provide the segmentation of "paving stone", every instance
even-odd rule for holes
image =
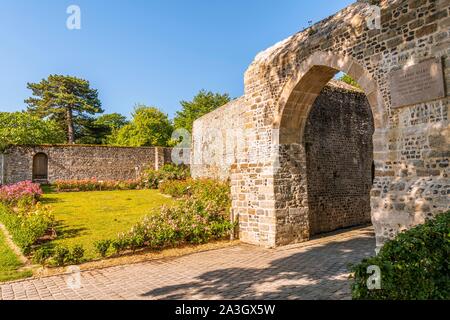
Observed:
[[[72,299],[76,300],[139,299],[279,299],[303,300],[328,299],[351,299],[347,267],[348,263],[355,263],[375,253],[375,237],[371,228],[363,228],[324,238],[313,242],[290,246],[286,248],[269,249],[248,245],[243,245],[184,256],[168,260],[152,261],[130,265],[113,267],[82,272],[82,288],[78,290],[68,288],[65,282],[65,274],[39,279],[33,279],[0,285],[0,300],[53,299],[57,300]]]

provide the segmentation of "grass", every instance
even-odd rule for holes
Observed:
[[[75,245],[82,245],[86,249],[85,258],[88,260],[98,257],[94,247],[94,242],[100,240],[115,238],[119,232],[123,232],[127,231],[137,222],[154,208],[158,208],[163,205],[172,203],[174,200],[161,194],[156,190],[103,191],[63,193],[56,193],[47,188],[46,193],[41,200],[45,204],[50,204],[53,210],[57,223],[57,239],[45,244],[47,246],[64,245],[71,248]]]
[[[19,259],[16,255],[8,245],[6,241],[6,238],[2,230],[0,230],[0,282],[3,282],[15,280],[32,276],[32,271],[18,271],[23,265]]]

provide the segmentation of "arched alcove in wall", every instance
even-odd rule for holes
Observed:
[[[44,153],[38,153],[34,155],[33,160],[33,168],[32,177],[33,181],[47,181],[48,179],[48,156]]]

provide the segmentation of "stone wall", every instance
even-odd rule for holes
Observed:
[[[373,156],[372,135],[374,130],[371,109],[364,93],[343,89],[333,86],[326,86],[315,102],[308,117],[305,132],[308,205],[310,236],[342,228],[370,223],[371,219],[370,196],[372,185],[372,170]]]
[[[136,179],[142,171],[148,168],[157,168],[171,161],[170,156],[170,149],[166,148],[142,147],[144,148],[122,147],[94,146],[70,145],[42,145],[38,146],[13,146],[6,150],[3,156],[4,160],[3,167],[3,178],[5,184],[13,183],[26,180],[32,180],[33,164],[33,157],[39,153],[45,153],[48,157],[48,181],[53,182],[56,180],[74,180],[95,178],[99,180],[121,180]]]
[[[378,1],[358,1],[334,15],[282,41],[257,55],[244,75],[245,89],[244,96],[239,99],[236,106],[241,137],[242,152],[236,156],[237,161],[230,166],[233,201],[233,214],[240,218],[240,236],[243,241],[266,246],[275,246],[303,241],[309,238],[306,156],[304,132],[310,109],[326,83],[340,71],[347,73],[361,85],[371,106],[375,130],[373,137],[375,172],[374,186],[371,192],[371,215],[376,234],[378,247],[401,231],[424,222],[426,218],[450,209],[449,195],[450,191],[449,167],[450,145],[449,103],[450,75],[450,0],[382,0]],[[392,109],[389,76],[394,71],[416,64],[431,58],[438,58],[442,62],[446,92],[444,97]],[[379,27],[367,22],[375,19],[369,14],[375,3],[380,11]],[[215,123],[221,124],[220,116],[216,115]],[[197,140],[203,133],[193,132]]]
[[[194,122],[192,143],[193,147],[193,152],[191,164],[191,172],[194,177],[205,177],[226,180],[230,178],[230,168],[235,163],[244,161],[238,157],[244,156],[245,141],[243,120],[244,116],[241,106],[242,100],[236,99],[224,106],[213,111]]]

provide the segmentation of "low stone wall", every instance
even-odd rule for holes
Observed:
[[[3,184],[9,184],[33,179],[33,159],[36,154],[43,153],[48,157],[48,182],[52,183],[57,180],[74,180],[95,178],[99,180],[124,180],[135,179],[140,175],[142,171],[148,168],[153,168],[157,169],[163,165],[171,162],[171,148],[147,147],[137,148],[131,147],[90,146],[76,145],[39,145],[37,146],[13,146],[6,150],[2,156],[4,165],[0,165],[0,169],[2,169]]]

